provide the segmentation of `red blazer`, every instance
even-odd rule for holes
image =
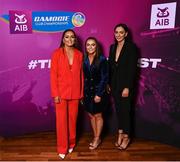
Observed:
[[[83,75],[83,68],[82,64],[83,60],[83,55],[79,50],[75,49],[74,50],[74,54],[73,63],[71,67],[70,66],[69,64],[67,55],[65,54],[65,50],[62,48],[58,48],[60,49],[55,50],[52,57],[51,62],[50,77],[51,87],[51,91],[52,97],[54,97],[58,96],[63,99],[79,99],[83,97],[83,86],[84,88],[83,82],[84,84]]]

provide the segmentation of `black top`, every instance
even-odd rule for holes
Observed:
[[[113,44],[110,46],[109,61],[109,68],[110,76],[109,83],[111,87],[112,91],[113,94],[117,94],[119,95],[121,91],[125,88],[129,88],[131,90],[133,87],[135,77],[137,68],[137,48],[134,43],[127,41],[125,41],[118,59],[116,63],[115,58],[117,46],[117,44]]]

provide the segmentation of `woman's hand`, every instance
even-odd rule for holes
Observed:
[[[122,92],[122,97],[128,97],[129,95],[129,88],[124,88]]]
[[[80,101],[79,101],[81,105],[84,105],[84,99],[82,99],[84,98],[80,99]]]
[[[54,98],[54,103],[56,104],[60,103],[60,98],[61,97],[57,96],[55,97]]]
[[[101,97],[100,97],[96,95],[94,98],[94,102],[97,103],[99,103],[101,101]]]
[[[107,84],[106,89],[107,93],[110,94],[111,90],[110,86],[108,85]]]

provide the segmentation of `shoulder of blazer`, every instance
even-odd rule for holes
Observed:
[[[136,60],[137,60],[138,54],[138,49],[135,43],[134,43],[130,41],[128,41],[126,45],[126,50],[127,48],[126,52],[127,50],[126,54],[127,52],[128,57],[130,57]]]
[[[110,53],[112,53],[116,48],[116,44],[111,44],[110,47]]]
[[[83,53],[79,50],[75,48],[74,50],[75,52],[75,56],[76,54],[78,58],[83,59]]]
[[[136,45],[131,41],[126,41],[125,43],[128,48],[132,49],[136,49]]]
[[[111,59],[115,53],[114,50],[115,52],[116,46],[115,44],[111,44],[110,46],[109,55],[109,59]]]
[[[79,50],[75,48],[75,52],[82,55],[82,52]]]
[[[53,55],[54,56],[58,57],[59,55],[63,53],[63,49],[62,48],[58,48],[54,50]]]
[[[107,61],[107,59],[104,55],[100,55],[99,59],[101,63],[102,62]]]

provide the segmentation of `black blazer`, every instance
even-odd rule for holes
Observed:
[[[137,69],[137,48],[134,43],[133,43],[129,41],[125,41],[117,62],[115,62],[115,57],[117,46],[117,44],[113,44],[110,46],[109,61],[109,70],[110,76],[109,83],[112,89],[112,92],[118,94],[125,88],[129,88],[130,90],[133,88],[134,80],[136,75]]]
[[[105,92],[106,87],[109,79],[108,78],[108,67],[106,58],[103,56],[101,56],[97,59],[99,59],[99,66],[97,67],[93,61],[92,65],[89,64],[89,60],[88,57],[85,58],[83,66],[84,76],[84,94],[85,98],[92,98],[96,95],[102,97]]]

